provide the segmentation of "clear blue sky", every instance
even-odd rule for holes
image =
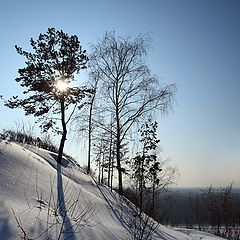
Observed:
[[[176,83],[178,88],[174,110],[167,117],[159,118],[159,135],[163,152],[163,157],[170,157],[173,164],[179,168],[181,175],[178,186],[203,186],[211,184],[220,185],[227,184],[233,181],[235,185],[240,187],[240,67],[240,1],[226,0],[190,0],[186,1],[170,0],[163,1],[159,0],[136,0],[126,1],[100,0],[91,1],[71,0],[67,1],[57,0],[50,0],[34,1],[26,0],[18,1],[9,0],[1,2],[0,16],[1,42],[0,46],[1,58],[1,83],[0,94],[7,98],[21,93],[22,89],[14,80],[17,76],[17,70],[24,66],[24,59],[15,52],[15,44],[29,50],[29,41],[31,37],[36,38],[49,27],[61,29],[70,34],[77,34],[84,48],[89,49],[89,45],[101,37],[105,31],[115,30],[117,34],[124,36],[152,32],[153,46],[148,58],[148,62],[152,72],[160,77],[165,84]],[[13,126],[17,119],[28,121],[21,110],[8,110],[0,103],[1,113],[0,124],[1,128]],[[73,150],[68,142],[67,151],[72,151],[74,156],[81,153]]]

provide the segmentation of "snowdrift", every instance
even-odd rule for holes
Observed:
[[[132,239],[132,229],[127,220],[130,213],[129,204],[124,204],[115,192],[111,192],[107,187],[98,185],[91,177],[83,173],[79,165],[65,158],[64,157],[62,165],[56,164],[56,154],[48,151],[31,146],[23,146],[15,143],[1,140],[0,145],[0,239],[3,240],[21,239],[21,237],[26,237],[40,239],[64,239],[121,240]],[[222,239],[215,236],[194,231],[178,231],[159,225],[152,235],[153,239],[173,240],[174,239],[184,239],[188,240],[195,239]]]

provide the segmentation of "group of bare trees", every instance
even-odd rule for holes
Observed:
[[[219,188],[214,188],[211,184],[211,186],[205,189],[201,190],[201,192],[197,194],[191,194],[189,198],[190,205],[194,214],[195,221],[191,224],[197,227],[201,230],[209,230],[215,234],[225,237],[229,239],[234,239],[238,240],[240,236],[239,228],[240,226],[240,213],[239,200],[240,202],[239,194],[235,193],[234,189],[232,188],[232,184],[230,184],[225,187]]]
[[[175,89],[175,85],[160,86],[158,78],[152,75],[146,64],[146,58],[149,45],[149,35],[137,36],[135,39],[118,37],[114,32],[109,32],[96,44],[92,46],[92,52],[90,56],[90,79],[95,91],[89,102],[88,128],[87,126],[88,136],[88,162],[87,171],[90,172],[91,157],[95,154],[95,158],[99,166],[99,179],[103,179],[103,172],[107,170],[107,180],[109,186],[112,182],[113,169],[117,169],[118,178],[118,191],[121,196],[123,193],[123,175],[126,171],[126,164],[129,160],[128,148],[132,141],[138,139],[137,130],[154,112],[159,111],[163,113],[167,112],[171,106]]]

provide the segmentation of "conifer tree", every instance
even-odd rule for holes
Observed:
[[[75,75],[79,73],[81,69],[85,68],[88,61],[88,58],[84,49],[83,51],[78,38],[76,35],[69,35],[60,30],[56,30],[53,28],[49,28],[45,34],[40,34],[38,39],[34,41],[31,37],[30,43],[32,48],[32,52],[24,51],[20,46],[15,46],[17,53],[25,57],[26,59],[26,67],[19,69],[19,77],[15,79],[20,85],[26,89],[23,93],[26,97],[21,100],[18,96],[14,96],[5,103],[6,106],[13,109],[16,108],[22,108],[25,112],[26,115],[32,115],[38,118],[38,119],[44,132],[50,129],[55,129],[59,133],[61,133],[61,139],[57,161],[61,163],[64,146],[67,134],[67,125],[73,113],[76,109],[81,108],[82,100],[86,95],[91,94],[92,90],[85,87],[71,87],[70,83],[74,81]],[[60,130],[56,128],[58,120],[60,120],[62,129]],[[67,117],[67,109],[71,110]],[[59,119],[55,115],[60,115]]]
[[[137,183],[138,188],[139,202],[139,206],[140,212],[142,212],[144,200],[143,197],[144,192],[149,185],[152,189],[152,210],[154,207],[155,193],[155,189],[159,182],[158,174],[163,170],[160,167],[160,162],[157,157],[156,152],[157,146],[160,141],[157,137],[156,131],[158,126],[157,122],[150,122],[143,124],[139,131],[141,136],[140,142],[142,143],[142,151],[137,153],[136,157],[133,160],[133,177]]]

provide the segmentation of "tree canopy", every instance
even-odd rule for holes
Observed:
[[[30,43],[32,48],[32,52],[24,51],[20,46],[15,46],[17,53],[26,58],[25,67],[18,70],[19,76],[16,80],[19,84],[27,90],[22,91],[26,96],[21,99],[17,96],[14,96],[4,104],[10,108],[22,108],[25,112],[26,115],[32,115],[38,118],[41,123],[42,130],[54,129],[59,119],[62,125],[62,130],[57,132],[62,133],[62,138],[60,148],[63,148],[67,132],[66,125],[73,113],[69,114],[68,119],[66,119],[66,111],[70,105],[74,106],[71,111],[81,107],[82,101],[81,101],[86,95],[91,94],[92,90],[85,87],[72,87],[68,84],[75,80],[75,75],[87,66],[88,58],[86,54],[86,50],[83,50],[77,35],[69,35],[60,30],[56,30],[53,28],[49,28],[46,33],[40,34],[37,40],[31,38]],[[56,113],[60,118],[54,117]],[[61,161],[61,155],[58,160]]]

